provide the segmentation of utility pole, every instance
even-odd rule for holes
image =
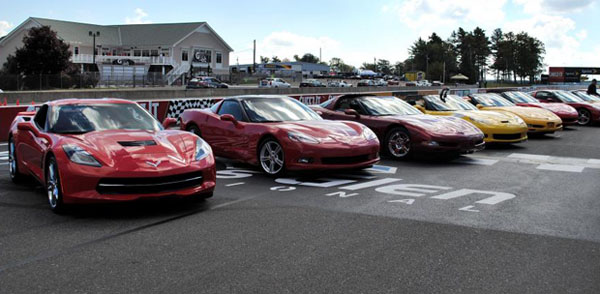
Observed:
[[[322,60],[322,48],[319,48],[319,62],[323,61]]]
[[[256,72],[256,40],[253,40],[253,69],[253,73]]]
[[[96,44],[95,39],[100,36],[100,32],[98,31],[95,32],[89,31],[89,37],[90,35],[93,39],[93,53],[92,51],[93,59],[93,64],[95,64],[96,48]]]
[[[376,73],[377,71],[377,64],[376,57],[374,57],[374,67]]]

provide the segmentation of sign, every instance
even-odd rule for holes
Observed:
[[[554,83],[581,83],[581,74],[591,75],[595,75],[600,74],[600,68],[575,67],[549,67],[549,82]]]
[[[211,61],[211,51],[209,50],[199,49],[195,49],[194,51],[193,60],[194,62],[205,63],[210,63]]]

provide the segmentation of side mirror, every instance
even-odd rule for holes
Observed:
[[[230,114],[224,114],[220,116],[220,120],[223,121],[227,121],[231,122],[235,124],[237,124],[237,120]]]
[[[418,109],[420,111],[424,113],[426,112],[424,111],[426,111],[424,107],[420,105],[414,105],[414,107]]]
[[[32,122],[28,121],[26,122],[19,122],[17,125],[17,129],[20,131],[30,131],[34,133],[37,137],[39,135],[39,131],[34,127]]]
[[[361,117],[360,116],[360,115],[356,110],[352,109],[348,109],[344,110],[344,112],[346,115],[352,115],[356,117],[357,118]]]
[[[482,109],[484,106],[480,104],[477,104],[476,106],[478,109]]]
[[[162,124],[165,129],[170,129],[168,128],[175,127],[177,124],[177,119],[175,118],[166,118],[163,122]]]

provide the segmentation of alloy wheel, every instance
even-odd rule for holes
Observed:
[[[410,151],[410,137],[404,132],[399,130],[393,132],[389,137],[387,145],[388,145],[388,149],[391,155],[397,158],[401,158],[407,156]]]
[[[57,173],[56,164],[52,161],[48,166],[47,192],[49,203],[52,209],[55,209],[59,205],[60,197],[59,182],[59,178]]]
[[[578,123],[581,125],[586,125],[590,123],[591,119],[591,115],[589,111],[585,109],[578,109],[579,118]]]
[[[277,174],[281,172],[284,166],[284,153],[282,148],[280,144],[275,141],[271,140],[264,143],[261,148],[259,154],[259,158],[262,169],[267,173],[273,175]]]

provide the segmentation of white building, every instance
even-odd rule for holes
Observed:
[[[170,84],[186,73],[193,71],[194,73],[219,75],[229,73],[229,55],[233,50],[206,22],[153,24],[119,25],[99,25],[30,17],[4,37],[0,39],[0,65],[4,63],[10,54],[14,54],[15,50],[23,45],[22,40],[28,29],[34,27],[49,26],[64,41],[69,44],[72,54],[71,61],[81,66],[82,71],[93,71],[98,70],[102,79],[112,79],[116,77],[131,78],[153,72],[163,73]],[[95,34],[96,56],[93,55],[94,38],[91,34]]]

